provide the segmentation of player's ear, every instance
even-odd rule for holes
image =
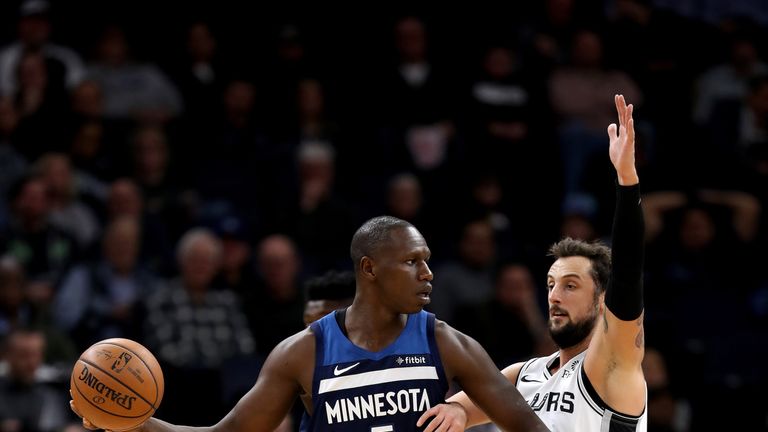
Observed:
[[[373,259],[367,256],[363,256],[360,261],[359,265],[361,274],[367,279],[371,279],[375,278],[374,264]]]
[[[605,291],[604,291],[599,294],[598,295],[598,311],[601,316],[604,313],[606,308],[605,303]]]

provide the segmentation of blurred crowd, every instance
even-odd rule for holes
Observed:
[[[4,5],[0,52],[0,197],[0,432],[77,430],[77,421],[67,410],[69,371],[78,354],[94,342],[109,337],[131,337],[148,347],[162,363],[168,389],[158,417],[184,424],[209,424],[218,420],[255,380],[262,360],[280,340],[304,328],[305,281],[330,270],[351,270],[348,249],[353,231],[369,217],[387,213],[415,223],[431,246],[435,288],[430,311],[483,344],[499,366],[555,350],[546,330],[546,249],[561,236],[610,241],[614,186],[605,130],[616,118],[613,95],[621,92],[635,107],[639,170],[647,225],[646,292],[646,371],[651,431],[687,431],[748,425],[753,430],[768,430],[768,374],[759,360],[768,353],[768,276],[759,269],[766,260],[768,181],[768,13],[759,1],[735,2],[743,8],[698,9],[648,0],[551,0],[511,6],[513,13],[481,8],[470,12],[400,9],[348,15],[310,9],[249,18],[223,6],[190,7],[186,14],[147,2],[119,2],[111,15],[95,2],[80,4],[27,0]]]

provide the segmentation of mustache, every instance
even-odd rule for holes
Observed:
[[[556,313],[565,314],[567,315],[568,313],[567,311],[563,309],[558,306],[553,306],[549,308],[549,313],[552,314]]]

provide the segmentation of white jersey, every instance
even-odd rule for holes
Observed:
[[[586,351],[584,351],[559,368],[553,376],[548,370],[559,358],[558,352],[546,357],[533,358],[523,365],[515,383],[522,396],[551,431],[574,431],[617,432],[634,431],[643,432],[647,431],[647,407],[640,416],[629,416],[615,411],[602,401],[587,378],[583,368]]]

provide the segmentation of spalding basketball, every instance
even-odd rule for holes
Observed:
[[[123,431],[135,428],[152,416],[161,402],[164,391],[164,380],[160,365],[150,351],[138,343],[128,339],[115,338],[100,341],[88,348],[77,361],[71,375],[71,390],[73,401],[78,412],[91,423],[98,428],[116,431]]]

